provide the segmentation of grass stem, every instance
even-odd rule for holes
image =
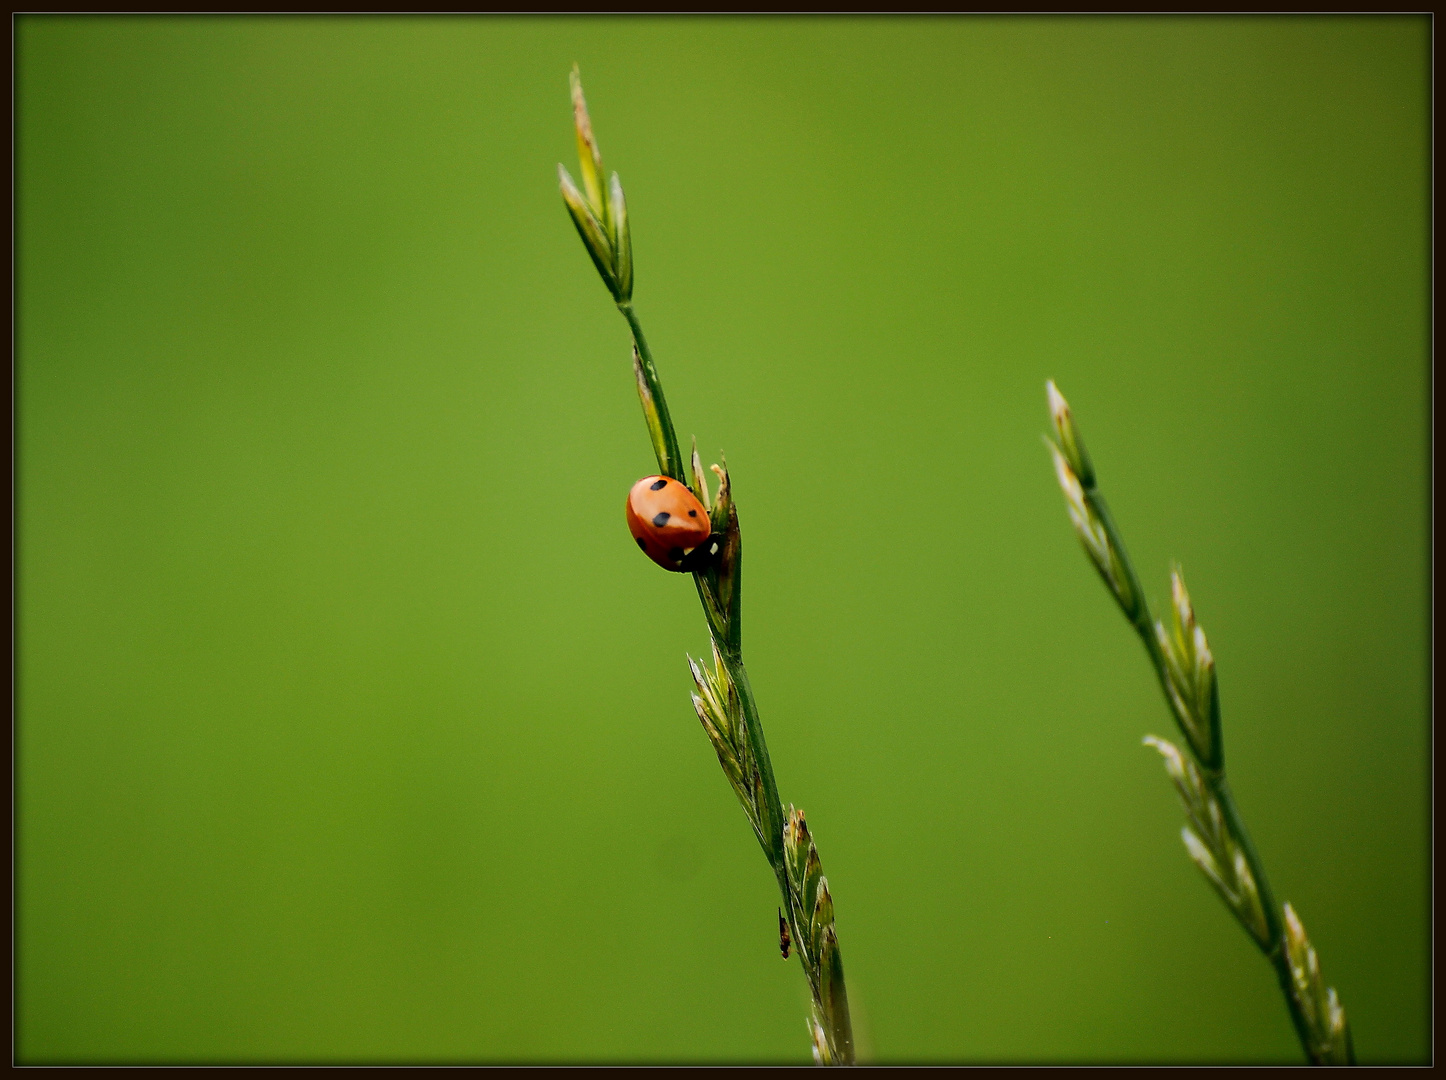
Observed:
[[[1353,1039],[1334,990],[1324,985],[1314,951],[1290,905],[1278,906],[1258,853],[1243,822],[1226,777],[1218,689],[1213,658],[1202,629],[1198,625],[1178,567],[1172,573],[1172,628],[1153,617],[1118,529],[1095,482],[1094,469],[1066,401],[1051,381],[1046,385],[1056,440],[1049,444],[1072,521],[1089,557],[1144,645],[1175,720],[1194,760],[1187,760],[1174,745],[1151,736],[1145,740],[1160,751],[1185,806],[1188,822],[1182,835],[1190,855],[1274,967],[1297,1036],[1311,1063],[1354,1063]]]
[[[711,499],[695,446],[690,462],[683,456],[652,353],[632,303],[633,273],[629,220],[621,183],[615,172],[604,185],[602,161],[575,67],[571,82],[582,188],[559,166],[560,191],[582,242],[630,329],[636,385],[660,474],[687,484],[708,512],[712,529],[709,539],[712,556],[691,570],[710,633],[714,656],[712,667],[689,660],[695,684],[694,707],[778,881],[788,936],[782,940],[796,948],[808,981],[813,1004],[809,1027],[816,1062],[851,1065],[855,1053],[831,894],[802,811],[782,806],[758,709],[741,654],[741,532],[726,467],[713,466],[721,484],[716,499]]]

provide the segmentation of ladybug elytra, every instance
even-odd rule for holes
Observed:
[[[626,514],[629,530],[641,550],[653,561],[669,571],[686,572],[694,568],[693,553],[704,546],[710,535],[711,524],[707,510],[695,495],[680,481],[664,476],[648,476],[635,482],[627,497]],[[716,551],[716,543],[705,547]]]

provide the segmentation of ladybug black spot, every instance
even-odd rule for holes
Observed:
[[[688,515],[693,518],[696,518],[697,514],[696,510],[689,510]]]
[[[650,486],[650,490],[657,491],[665,487],[667,483],[667,479],[659,479]]]
[[[640,537],[636,538],[635,537],[638,547],[643,550],[646,550],[646,545],[644,540]]]
[[[659,527],[666,526],[671,516],[669,512],[659,512],[652,520],[654,526]]]

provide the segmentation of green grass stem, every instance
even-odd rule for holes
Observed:
[[[632,303],[633,269],[629,224],[622,186],[615,172],[604,185],[602,161],[575,68],[572,75],[574,119],[583,189],[559,166],[562,197],[589,255],[630,329],[637,389],[660,472],[687,485],[708,510],[718,551],[692,574],[708,624],[714,653],[713,667],[689,660],[695,684],[694,707],[778,881],[783,916],[809,983],[813,1006],[809,1024],[815,1060],[828,1064],[852,1064],[855,1054],[842,963],[834,922],[832,897],[802,811],[783,808],[757,707],[741,654],[741,535],[727,467],[713,466],[721,485],[715,499],[710,497],[695,446],[690,461],[684,459],[651,350]]]
[[[1173,633],[1152,615],[1120,533],[1095,482],[1094,469],[1065,399],[1050,381],[1047,388],[1056,440],[1049,444],[1070,515],[1086,551],[1141,640],[1193,761],[1187,761],[1173,745],[1153,737],[1146,740],[1162,752],[1191,819],[1183,834],[1188,852],[1274,967],[1295,1030],[1308,1059],[1315,1064],[1355,1063],[1350,1029],[1334,992],[1322,982],[1315,953],[1291,908],[1278,905],[1258,853],[1243,822],[1226,777],[1218,692],[1213,657],[1194,614],[1178,568],[1172,572]]]

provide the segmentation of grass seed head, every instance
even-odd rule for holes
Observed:
[[[1055,429],[1059,449],[1085,489],[1094,488],[1095,480],[1092,464],[1073,418],[1069,405],[1052,380],[1046,382],[1052,423]]]

